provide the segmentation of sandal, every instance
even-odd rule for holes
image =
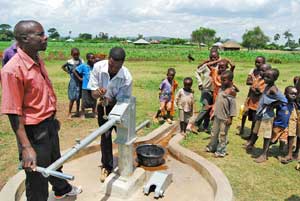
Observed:
[[[282,157],[284,158],[279,158],[279,161],[283,164],[287,164],[293,161],[293,159],[291,158]]]

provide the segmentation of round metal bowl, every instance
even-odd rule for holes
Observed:
[[[139,145],[136,149],[137,157],[137,162],[141,165],[148,167],[153,167],[158,166],[164,163],[165,162],[164,158],[165,150],[162,146],[158,145],[150,144],[141,144],[143,145]]]

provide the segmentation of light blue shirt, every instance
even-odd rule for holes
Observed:
[[[96,90],[99,88],[105,88],[107,91],[105,95],[105,97],[109,98],[110,99],[115,99],[118,101],[128,98],[130,98],[132,93],[132,77],[128,69],[124,66],[122,66],[118,73],[111,79],[110,78],[108,71],[108,60],[105,60],[95,63],[92,71],[90,75],[90,79],[88,84],[88,88],[92,90]]]
[[[89,87],[88,89],[88,84],[90,76],[90,72],[92,71],[93,67],[91,67],[87,64],[80,64],[80,65],[76,67],[76,71],[81,75],[83,80],[82,81],[82,89],[89,90],[91,89]]]

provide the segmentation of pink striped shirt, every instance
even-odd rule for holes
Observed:
[[[16,114],[23,117],[25,125],[34,125],[39,123],[49,117],[53,115],[56,109],[56,102],[57,100],[50,80],[43,61],[39,58],[39,64],[35,63],[22,49],[18,48],[16,55],[14,55],[1,71],[2,98],[1,105],[1,113],[6,114]]]

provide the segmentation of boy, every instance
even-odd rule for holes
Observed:
[[[80,116],[82,120],[83,119],[85,118],[85,108],[92,108],[93,117],[96,117],[96,99],[95,99],[92,97],[90,88],[88,88],[88,84],[90,76],[90,72],[92,71],[95,61],[95,57],[94,54],[90,53],[87,53],[86,57],[87,61],[87,64],[82,64],[76,67],[73,71],[74,74],[77,78],[79,80],[82,82],[82,95],[81,114]],[[80,74],[81,76],[78,75]],[[81,77],[82,75],[82,79]]]
[[[242,118],[241,125],[239,133],[242,136],[244,132],[244,128],[247,117],[248,115],[248,120],[252,122],[251,129],[251,133],[252,133],[255,123],[255,116],[258,105],[259,100],[263,91],[265,86],[264,81],[262,77],[262,69],[261,67],[265,64],[266,60],[264,56],[257,56],[255,60],[255,68],[250,71],[247,78],[246,83],[246,84],[250,86],[249,90],[248,95],[245,102],[245,107],[244,112]],[[269,69],[270,67],[265,66]]]
[[[263,150],[262,154],[257,158],[253,161],[260,163],[264,162],[268,159],[267,156],[272,134],[273,121],[275,116],[273,108],[277,105],[281,103],[287,102],[286,99],[276,86],[275,83],[279,76],[279,72],[276,68],[268,70],[264,73],[264,79],[266,86],[262,95],[259,101],[257,112],[255,117],[256,121],[250,140],[246,145],[246,150],[252,150],[258,138],[258,133],[264,136]]]
[[[73,72],[73,68],[74,69],[84,61],[80,58],[80,53],[78,48],[73,48],[72,47],[71,52],[72,59],[69,60],[61,67],[62,69],[63,70],[70,75],[70,79],[68,87],[68,97],[70,101],[69,103],[68,118],[69,119],[71,119],[71,113],[74,102],[76,101],[76,116],[79,116],[79,112],[81,93],[81,82],[75,76]]]
[[[183,88],[178,91],[175,98],[175,102],[179,110],[180,126],[180,131],[183,136],[187,135],[186,134],[186,130],[189,120],[191,117],[193,113],[194,96],[193,93],[194,93],[192,89],[191,89],[193,82],[192,78],[190,77],[186,77],[183,82],[184,86]]]
[[[276,116],[274,120],[273,127],[272,139],[272,143],[275,143],[278,139],[280,142],[280,150],[282,154],[284,145],[288,142],[288,155],[283,158],[280,157],[279,159],[282,163],[286,164],[292,161],[292,156],[294,140],[296,135],[296,127],[297,117],[295,105],[295,102],[297,94],[297,89],[293,86],[289,86],[285,88],[285,94],[287,101],[287,103],[283,103],[279,104],[276,108]]]
[[[227,134],[231,124],[232,124],[232,119],[236,114],[236,102],[235,98],[236,92],[233,86],[233,72],[227,70],[221,74],[221,87],[215,102],[214,106],[213,121],[213,125],[211,133],[211,139],[209,144],[206,148],[206,152],[214,152],[216,157],[225,157],[226,153]]]
[[[293,158],[296,160],[300,161],[299,153],[300,145],[300,76],[295,76],[293,80],[294,80],[294,86],[296,87],[297,91],[296,103],[297,121],[296,136],[297,134],[296,142],[296,146],[295,150],[293,154]]]
[[[211,77],[214,89],[213,90],[213,102],[215,102],[220,88],[221,86],[221,74],[226,71],[230,64],[230,71],[232,71],[233,72],[235,67],[234,65],[230,63],[231,62],[225,59],[221,59],[220,61],[215,61],[209,63],[206,65],[210,68],[211,72]],[[215,68],[212,66],[217,62],[217,67]]]
[[[211,70],[207,67],[207,63],[219,60],[219,56],[218,51],[214,50],[213,49],[210,53],[209,60],[204,61],[203,63],[198,66],[195,75],[196,73],[196,78],[198,82],[198,88],[201,92],[201,96],[200,101],[202,108],[200,112],[195,121],[195,125],[198,127],[198,131],[201,131],[201,126],[204,131],[208,132],[210,118],[209,114],[211,109],[207,109],[207,105],[212,105],[213,103],[213,87],[210,74]],[[202,123],[203,120],[203,125]]]
[[[174,80],[174,79],[176,72],[174,68],[169,68],[167,71],[167,78],[162,81],[159,88],[160,90],[159,95],[160,105],[160,109],[158,110],[156,115],[155,118],[156,120],[160,115],[162,116],[166,119],[168,123],[171,123],[172,121],[172,117],[174,114],[174,108],[173,110],[174,105],[175,91],[178,85],[176,80]]]

